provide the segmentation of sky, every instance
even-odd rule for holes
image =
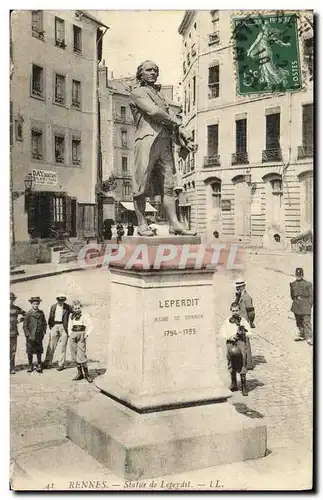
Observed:
[[[178,33],[178,28],[182,20],[185,11],[181,10],[167,11],[108,11],[98,10],[91,12],[105,24],[110,27],[104,38],[103,57],[109,70],[113,70],[114,76],[116,78],[135,74],[137,66],[146,59],[151,59],[159,65],[160,71],[159,82],[165,85],[172,85],[177,86],[181,78],[181,48],[182,38]]]

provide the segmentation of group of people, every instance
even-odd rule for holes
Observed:
[[[47,323],[44,312],[39,307],[42,300],[39,296],[34,296],[29,299],[31,306],[30,310],[26,312],[15,304],[16,296],[11,291],[10,296],[10,373],[15,375],[15,358],[17,347],[18,323],[23,322],[23,329],[26,340],[26,351],[28,359],[28,365],[27,372],[31,373],[34,369],[33,356],[36,355],[37,361],[35,369],[38,373],[42,373],[43,369],[50,369],[56,349],[59,349],[57,370],[61,371],[65,368],[67,343],[69,339],[72,360],[77,364],[77,374],[73,380],[80,380],[84,378],[90,383],[92,382],[87,366],[86,341],[92,330],[92,325],[89,316],[82,311],[82,306],[79,300],[74,300],[71,307],[67,302],[66,295],[61,293],[57,295],[55,304],[51,306]],[[44,362],[42,364],[43,344],[44,337],[49,326],[49,339]]]
[[[240,280],[235,282],[236,288],[236,296],[230,307],[231,316],[225,320],[221,330],[221,336],[226,340],[228,367],[231,377],[231,384],[229,388],[232,392],[238,390],[237,377],[240,373],[241,391],[244,396],[248,395],[246,379],[246,375],[248,371],[253,369],[252,356],[250,340],[252,336],[252,329],[255,328],[255,311],[252,299],[246,290],[246,285],[244,281]],[[296,268],[295,274],[296,280],[290,283],[290,293],[292,301],[291,311],[294,312],[298,333],[294,341],[307,341],[308,345],[313,345],[311,319],[311,311],[313,303],[313,297],[312,284],[304,279],[304,272],[302,268]]]
[[[112,226],[111,219],[106,219],[104,222],[103,232],[103,236],[105,240],[111,240],[112,238]],[[125,232],[122,224],[118,223],[116,226],[117,237],[117,241],[118,245],[121,242]],[[133,236],[134,232],[134,226],[133,224],[130,220],[127,225],[127,236]]]

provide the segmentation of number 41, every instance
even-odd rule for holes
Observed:
[[[50,483],[52,484],[47,484],[45,488],[43,488],[49,490],[50,489],[54,489],[54,483]]]

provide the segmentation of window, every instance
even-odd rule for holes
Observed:
[[[304,58],[307,64],[309,72],[310,77],[310,81],[311,81],[313,77],[313,73],[314,51],[313,37],[304,40]]]
[[[76,80],[72,80],[72,106],[78,108],[82,107],[81,106],[81,82]]]
[[[191,170],[193,171],[195,168],[195,154],[193,151],[191,154]],[[195,140],[195,130],[192,130],[192,141],[194,144]]]
[[[128,173],[128,161],[127,157],[122,157],[122,174],[125,175]]]
[[[123,187],[123,196],[126,197],[131,195],[131,185],[129,184],[124,184]]]
[[[63,197],[58,197],[54,196],[53,199],[53,204],[54,208],[53,212],[54,218],[54,222],[63,222],[64,220],[64,201]]]
[[[44,38],[43,23],[43,12],[40,10],[34,10],[31,12],[32,20],[32,36],[42,39]]]
[[[81,140],[78,138],[72,138],[72,164],[75,165],[80,165],[81,161]]]
[[[57,103],[64,104],[65,102],[65,76],[57,74],[55,76],[55,102]]]
[[[42,160],[43,158],[43,134],[42,130],[33,127],[32,132],[32,159]]]
[[[55,162],[58,163],[63,163],[64,165],[65,147],[65,140],[64,136],[60,135],[55,135],[54,139],[55,147]]]
[[[184,94],[184,114],[186,114],[187,108],[187,92],[185,89]]]
[[[124,121],[126,120],[126,108],[125,106],[121,106],[120,110],[121,116],[121,120]]]
[[[273,179],[275,180],[271,181],[272,188],[272,192],[275,194],[279,194],[283,192],[282,187],[282,180],[280,179]]]
[[[217,11],[212,11],[210,12],[211,16],[211,20],[212,24],[211,33],[209,33],[208,38],[208,44],[210,45],[214,44],[219,43],[219,11],[215,10]]]
[[[196,76],[194,76],[193,79],[193,105],[195,105],[196,99]]]
[[[65,48],[65,21],[57,17],[55,17],[55,45],[61,47],[61,48]]]
[[[210,12],[211,16],[212,28],[212,32],[214,33],[218,33],[219,31],[219,12],[218,10],[214,10]]]
[[[33,64],[32,67],[32,95],[35,96],[44,97],[44,71],[42,67]]]
[[[209,98],[215,98],[219,97],[219,64],[209,67],[209,75],[208,79],[209,93]]]
[[[121,134],[121,138],[122,146],[123,148],[127,148],[127,131],[122,131]]]
[[[213,208],[215,208],[220,209],[221,203],[221,182],[216,182],[211,185],[212,190]]]
[[[11,100],[10,102],[10,146],[14,145],[13,144],[13,104]]]
[[[280,149],[280,113],[271,114],[266,116],[266,150]]]
[[[241,120],[236,120],[236,152],[239,153],[246,153],[247,151],[247,119],[239,119]]]
[[[302,106],[302,142],[303,146],[313,146],[313,104],[307,104]]]
[[[20,118],[16,119],[15,122],[15,136],[16,140],[22,141],[23,139],[23,120],[21,116]]]
[[[80,27],[73,25],[73,48],[74,52],[81,53],[82,51],[82,30]]]
[[[189,83],[188,88],[188,93],[187,106],[187,110],[188,114],[190,112],[191,102],[191,88]]]
[[[218,155],[218,132],[219,134],[218,124],[214,125],[211,125],[207,127],[208,139],[208,156]]]

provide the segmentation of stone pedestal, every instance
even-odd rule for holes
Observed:
[[[145,411],[162,406],[196,403],[200,401],[227,399],[231,394],[219,377],[218,368],[223,358],[223,354],[218,355],[216,337],[213,326],[213,271],[200,270],[174,271],[163,270],[146,272],[111,268],[111,309],[106,373],[97,379],[96,384],[103,392],[114,397],[139,411]]]
[[[266,449],[266,427],[252,422],[246,417],[239,415],[227,401],[231,394],[227,387],[227,378],[225,343],[214,328],[213,269],[207,269],[205,264],[198,270],[191,264],[190,269],[180,270],[174,258],[170,263],[166,262],[162,269],[155,270],[149,264],[149,270],[142,269],[137,265],[128,270],[124,261],[116,263],[111,268],[111,299],[110,322],[105,349],[107,364],[106,373],[94,381],[101,392],[91,403],[83,403],[68,412],[67,425],[67,436],[115,473],[130,479],[146,478],[229,462],[264,456]],[[155,253],[149,252],[149,260]]]

